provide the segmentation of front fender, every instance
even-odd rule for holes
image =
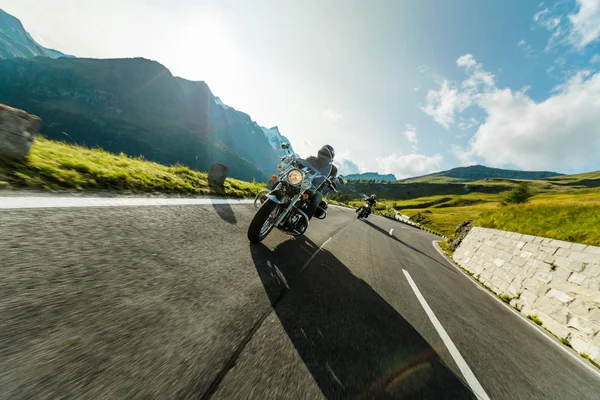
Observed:
[[[265,196],[270,200],[278,204],[282,204],[281,200],[275,195],[273,194],[269,194]]]

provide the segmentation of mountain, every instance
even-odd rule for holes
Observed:
[[[23,109],[42,118],[42,133],[48,137],[134,156],[142,155],[147,159],[166,164],[180,163],[198,170],[208,170],[213,162],[220,162],[229,166],[230,176],[238,179],[264,181],[272,173],[281,153],[277,143],[286,140],[276,128],[270,128],[268,133],[246,114],[224,104],[213,95],[206,82],[195,82],[175,77],[162,64],[144,59],[98,59],[36,57],[31,59],[19,58],[0,60],[0,103]]]
[[[398,181],[394,174],[387,174],[385,175],[374,172],[365,172],[367,173],[343,175],[343,177],[348,180],[371,180],[380,181],[393,182]]]
[[[421,176],[404,179],[401,182],[447,182],[474,181],[484,179],[512,179],[535,180],[564,175],[556,172],[544,171],[527,171],[511,170],[492,168],[480,165],[474,165],[472,166],[454,168],[449,170]]]
[[[70,57],[58,51],[46,48],[38,44],[24,28],[20,20],[0,9],[0,58],[31,57],[41,56],[53,58],[66,57]]]
[[[289,151],[294,152],[289,140],[284,136],[280,132],[277,126],[270,128],[262,128],[263,131],[269,142],[275,151],[281,152],[281,147],[284,142],[290,144]]]

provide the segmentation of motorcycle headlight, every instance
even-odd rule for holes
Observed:
[[[305,179],[302,183],[302,188],[306,190],[310,189],[312,186],[312,181],[308,179]]]
[[[303,179],[303,175],[301,171],[297,169],[292,169],[294,170],[289,171],[287,175],[287,179],[289,183],[293,185],[297,185],[301,183]]]

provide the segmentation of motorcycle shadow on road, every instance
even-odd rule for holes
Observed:
[[[326,249],[321,250],[314,259],[304,266],[318,246],[305,237],[282,242],[272,251],[264,245],[251,246],[251,252],[259,276],[271,301],[275,312],[293,345],[326,398],[413,398],[452,399],[475,398],[465,383],[445,366],[434,349],[404,318],[364,281],[358,278],[338,259]]]

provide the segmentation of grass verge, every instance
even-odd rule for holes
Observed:
[[[128,157],[122,153],[118,155],[99,149],[92,149],[49,140],[39,136],[34,142],[27,161],[23,163],[5,163],[0,166],[0,189],[33,189],[53,191],[101,191],[139,193],[163,193],[244,197],[250,197],[263,188],[264,185],[231,179],[227,179],[223,189],[209,185],[207,174],[195,171],[182,165],[167,166],[137,158]]]

